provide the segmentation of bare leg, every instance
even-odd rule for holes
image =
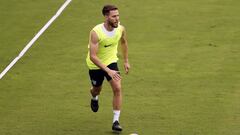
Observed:
[[[102,87],[103,86],[99,86],[97,87],[93,86],[92,88],[91,86],[90,92],[93,97],[95,97],[100,94]]]
[[[113,110],[119,110],[121,109],[122,99],[122,95],[121,84],[121,80],[117,81],[111,80],[109,82],[112,88],[113,92]]]
[[[121,80],[117,81],[112,80],[110,81],[109,81],[111,85],[113,92],[113,123],[112,130],[115,131],[122,131],[122,128],[119,123],[120,111],[122,103],[122,95],[121,84]]]

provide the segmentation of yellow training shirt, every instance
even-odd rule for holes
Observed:
[[[108,65],[112,63],[117,62],[118,59],[117,54],[117,50],[119,41],[122,35],[123,27],[120,25],[112,31],[111,32],[107,31],[103,24],[104,23],[96,25],[93,29],[93,31],[95,31],[97,35],[99,40],[98,43],[98,49],[97,56],[103,64],[107,66]],[[101,69],[93,63],[90,59],[90,52],[88,51],[87,57],[86,59],[87,65],[89,69]],[[89,44],[88,47],[89,49]]]

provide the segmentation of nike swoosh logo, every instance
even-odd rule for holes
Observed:
[[[104,45],[105,48],[111,46],[113,44],[108,44],[110,45]]]

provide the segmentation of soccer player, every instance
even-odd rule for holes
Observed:
[[[112,131],[122,131],[122,128],[119,123],[120,112],[122,101],[121,77],[118,67],[117,62],[118,61],[117,52],[118,45],[120,42],[122,50],[124,62],[124,68],[127,75],[129,71],[130,65],[128,59],[128,46],[126,36],[126,31],[124,27],[119,23],[119,12],[117,7],[113,5],[105,5],[102,10],[102,13],[105,19],[103,23],[97,25],[91,30],[89,39],[89,43],[88,47],[89,49],[88,54],[86,60],[89,70],[89,74],[92,86],[90,92],[92,96],[91,103],[91,108],[93,112],[97,112],[99,107],[98,100],[98,95],[100,94],[104,77],[106,78],[111,86],[113,93],[113,120]]]

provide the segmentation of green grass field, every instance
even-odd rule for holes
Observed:
[[[104,0],[98,1],[89,0],[89,1],[74,0],[63,13],[36,42],[33,46],[0,81],[0,135],[111,135],[112,109],[111,103],[112,97],[112,92],[109,85],[105,82],[100,98],[100,109],[98,113],[92,113],[89,106],[90,96],[89,91],[90,85],[87,68],[85,62],[89,31],[97,24],[102,22],[101,9],[105,3],[114,3],[119,7],[121,23],[126,27],[129,41],[129,57],[132,68],[128,76],[123,74],[123,105],[120,122],[124,130],[121,135],[127,135],[131,133],[137,133],[141,135],[240,135],[240,129],[240,24],[240,1],[236,0],[147,0],[129,1],[131,0],[111,1]],[[19,1],[15,0],[2,1],[0,3],[0,72],[10,63],[34,36],[56,12],[65,0],[23,0]],[[119,64],[123,73],[123,65],[120,59]]]

